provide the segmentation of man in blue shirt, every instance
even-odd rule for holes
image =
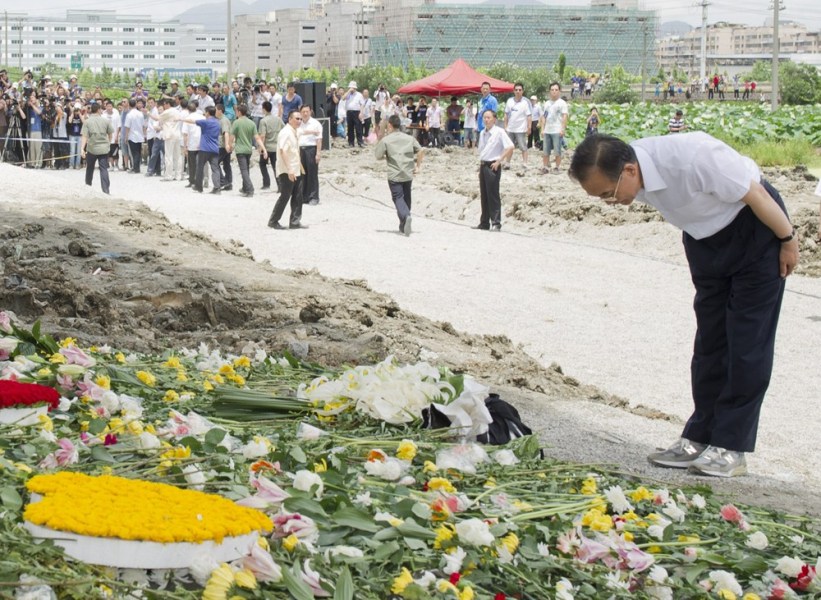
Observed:
[[[294,81],[287,84],[287,93],[282,97],[281,112],[280,116],[285,118],[282,119],[287,121],[287,116],[293,111],[299,111],[303,103],[303,99],[297,94],[295,89],[296,85]]]
[[[189,118],[185,121],[200,126],[201,134],[197,158],[196,173],[193,189],[198,192],[203,192],[204,167],[206,163],[210,164],[212,187],[211,194],[219,194],[221,189],[221,176],[219,166],[219,138],[221,131],[221,122],[216,117],[216,106],[210,106],[205,109],[206,119]]]
[[[491,87],[489,82],[482,82],[481,89],[482,96],[479,101],[478,108],[477,130],[480,134],[484,128],[484,123],[482,117],[486,110],[492,110],[495,114],[498,108],[498,100],[490,94]]]

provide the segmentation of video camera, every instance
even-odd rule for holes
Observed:
[[[165,82],[160,82],[157,87],[163,94],[168,88],[169,84]]]

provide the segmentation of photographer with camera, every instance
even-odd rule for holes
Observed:
[[[43,121],[42,117],[43,113],[43,108],[42,104],[34,92],[33,88],[29,88],[29,92],[25,106],[25,114],[24,118],[28,125],[28,151],[26,168],[42,168],[43,136]],[[29,71],[27,75],[32,75]]]
[[[179,82],[175,79],[171,79],[169,83],[161,82],[158,86],[162,98],[174,101],[174,105],[176,105],[176,99],[185,95],[185,93],[179,87]],[[170,83],[170,89],[168,88]]]
[[[68,124],[68,117],[71,111],[67,106],[65,110],[60,100],[53,103],[53,117],[51,131],[51,136],[53,141],[51,145],[54,159],[53,168],[60,170],[68,169],[69,165],[68,155],[69,151]]]

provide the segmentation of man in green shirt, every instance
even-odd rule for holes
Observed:
[[[401,121],[399,115],[392,115],[388,118],[387,127],[387,134],[375,146],[375,155],[377,159],[387,159],[388,173],[388,183],[400,222],[399,231],[408,237],[411,232],[411,191],[413,176],[420,168],[424,152],[418,141],[409,135],[401,132]]]
[[[267,153],[267,158],[261,158],[259,162],[260,169],[263,181],[262,189],[269,189],[271,184],[270,177],[266,164],[270,164],[275,175],[275,180],[277,184],[277,194],[280,190],[279,181],[276,174],[277,138],[283,127],[282,119],[277,115],[272,114],[273,104],[266,100],[262,105],[264,115],[259,124],[259,133]]]
[[[229,152],[234,151],[236,155],[243,183],[240,193],[243,197],[251,197],[255,194],[249,171],[250,159],[255,145],[259,149],[263,159],[267,158],[267,153],[261,138],[253,121],[247,118],[248,108],[243,104],[237,107],[238,119],[232,124],[231,133],[231,146],[225,149]]]
[[[111,122],[100,115],[101,103],[95,102],[90,105],[91,115],[84,123],[81,130],[81,139],[82,157],[87,160],[86,177],[86,185],[92,186],[95,163],[99,163],[100,174],[102,191],[106,194],[110,193],[109,189],[110,183],[108,171],[108,158],[111,137],[114,132]]]
[[[225,114],[225,109],[223,103],[216,103],[216,115],[220,122],[219,149],[219,155],[218,160],[221,167],[221,190],[228,191],[232,189],[232,180],[231,153],[228,149],[231,142],[230,140],[232,124],[230,119]]]

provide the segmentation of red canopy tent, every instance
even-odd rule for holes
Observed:
[[[462,95],[480,92],[482,82],[490,83],[492,93],[505,92],[513,92],[514,84],[502,81],[477,72],[462,59],[457,59],[454,63],[430,76],[407,84],[401,87],[398,92],[402,94],[418,94],[436,96],[445,96]]]

